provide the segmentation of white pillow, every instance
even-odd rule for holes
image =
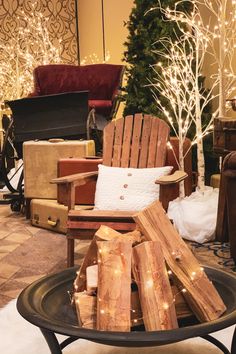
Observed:
[[[169,166],[154,168],[128,168],[110,167],[102,165],[98,165],[98,178],[96,186],[95,201],[95,205],[94,209],[101,210],[114,210],[139,211],[159,198],[159,185],[155,184],[155,182],[159,177],[170,174],[173,167]]]

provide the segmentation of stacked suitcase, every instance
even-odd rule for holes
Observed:
[[[94,156],[95,152],[94,142],[91,140],[77,141],[57,139],[52,139],[48,141],[28,141],[23,144],[24,168],[24,175],[25,197],[27,201],[30,201],[30,216],[32,225],[44,228],[62,233],[66,233],[67,210],[66,206],[57,202],[57,190],[56,186],[50,183],[53,178],[64,175],[73,173],[84,172],[87,165],[90,165],[90,160],[85,158],[89,156]],[[80,201],[84,204],[83,208],[89,208],[93,198],[88,196]],[[90,170],[96,167],[101,160],[96,160],[92,159]],[[93,196],[95,186],[92,186],[92,194]],[[65,163],[66,168],[62,167]],[[69,165],[74,166],[70,169]]]

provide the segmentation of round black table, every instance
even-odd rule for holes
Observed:
[[[62,354],[62,349],[74,341],[83,338],[95,342],[114,346],[125,347],[144,347],[165,345],[181,341],[190,338],[197,337],[201,337],[209,341],[221,349],[223,353],[228,354],[230,353],[224,345],[208,334],[223,329],[236,323],[236,277],[223,271],[208,267],[204,267],[208,276],[213,282],[225,303],[227,310],[224,315],[214,321],[203,323],[198,323],[195,318],[189,318],[187,325],[180,322],[180,328],[171,330],[147,332],[143,331],[121,332],[112,332],[92,330],[79,327],[75,311],[70,303],[70,298],[68,294],[72,289],[72,284],[78,268],[69,268],[61,272],[43,277],[30,285],[22,291],[17,300],[17,308],[19,313],[29,322],[39,327],[47,342],[52,354]],[[232,340],[231,353],[236,354],[236,330]],[[68,336],[68,338],[59,344],[55,334],[56,333]]]

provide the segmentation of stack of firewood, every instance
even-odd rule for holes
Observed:
[[[73,297],[77,312],[79,323],[82,327],[110,331],[130,331],[131,327],[144,323],[146,331],[164,330],[178,328],[177,318],[188,314],[192,311],[201,322],[215,320],[223,314],[226,308],[214,286],[188,247],[179,235],[166,215],[164,210],[159,202],[156,202],[134,216],[138,229],[130,233],[122,234],[106,226],[101,226],[95,235],[90,245],[81,267],[74,282],[74,293]]]

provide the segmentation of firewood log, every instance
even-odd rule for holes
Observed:
[[[98,241],[98,280],[97,303],[97,330],[118,331],[126,332],[130,330],[131,288],[131,264],[132,242],[126,241],[122,241],[118,240],[108,241]]]
[[[225,312],[226,308],[216,289],[205,273],[204,270],[171,223],[159,201],[157,201],[152,204],[134,216],[134,218],[139,227],[148,240],[153,241],[159,241],[161,245],[165,259],[169,267],[174,274],[179,283],[179,286],[189,305],[197,317],[201,322],[214,320],[220,317]]]
[[[80,326],[91,329],[96,329],[96,312],[97,300],[96,296],[91,296],[89,295],[85,292],[78,292],[74,294],[74,302],[75,304],[78,321]]]
[[[74,289],[77,293],[86,290],[86,268],[95,264],[97,264],[97,246],[96,242],[100,240],[103,241],[107,241],[119,238],[121,238],[122,241],[124,237],[126,241],[131,241],[133,245],[141,242],[141,235],[140,231],[136,230],[123,234],[116,231],[109,227],[102,225],[97,231],[92,241],[91,242],[87,252],[84,258],[81,266],[79,272],[78,270],[77,276],[74,282]]]
[[[159,242],[144,242],[133,248],[132,269],[136,283],[137,283],[145,328],[146,331],[166,330],[176,328],[178,327],[177,319],[175,310],[174,299],[171,288],[162,250]]]

